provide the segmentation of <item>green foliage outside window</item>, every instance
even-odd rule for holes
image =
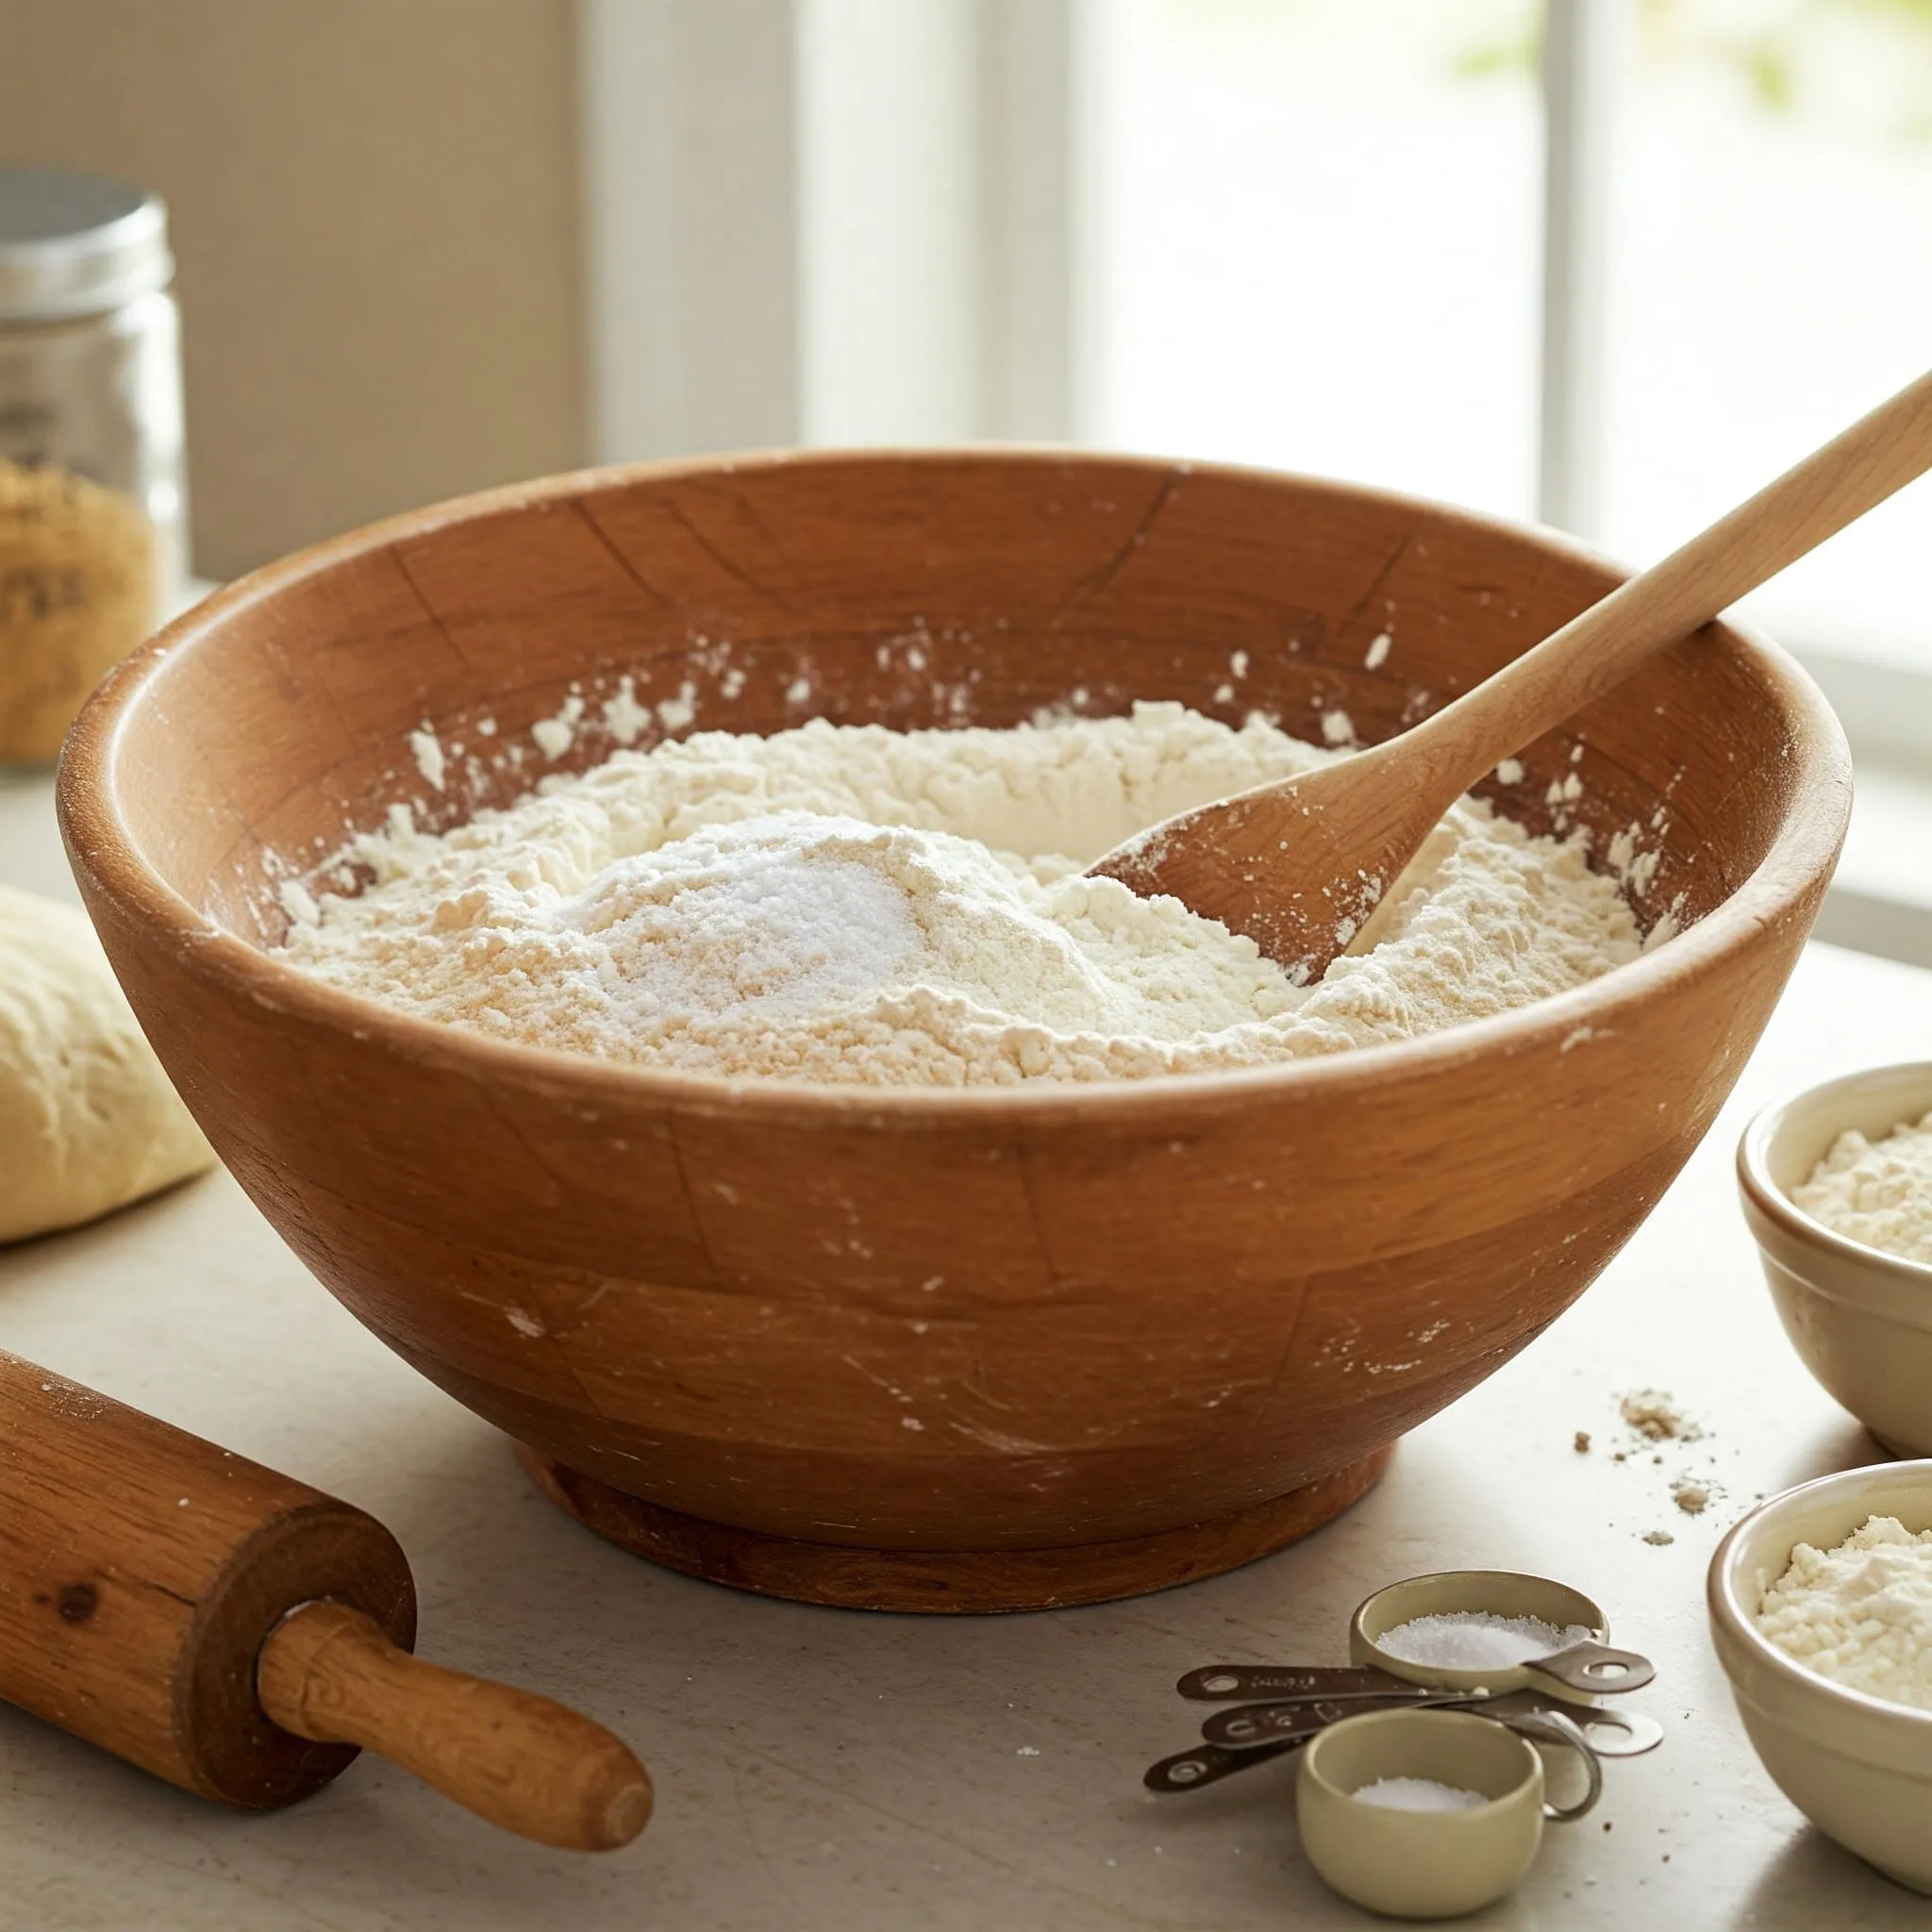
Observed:
[[[1810,116],[1878,138],[1932,141],[1932,0],[1763,0],[1749,6],[1715,0],[1637,0],[1637,57],[1652,72],[1699,66],[1725,73],[1768,114]],[[1472,35],[1452,58],[1453,72],[1469,78],[1534,74],[1540,56],[1542,8],[1534,6],[1510,8],[1516,17],[1501,27],[1494,0],[1464,0]]]

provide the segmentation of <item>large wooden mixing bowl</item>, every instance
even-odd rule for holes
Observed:
[[[1387,736],[1480,678],[1610,587],[1615,572],[1557,538],[1385,494],[1276,475],[1046,452],[815,455],[603,471],[487,494],[384,523],[258,572],[190,613],[108,679],[67,743],[59,802],[71,859],[115,968],[161,1058],[230,1169],[303,1259],[385,1342],[518,1441],[554,1497],[626,1546],[727,1582],[821,1600],[925,1608],[1008,1608],[1134,1592],[1244,1561],[1324,1522],[1372,1483],[1395,1439],[1494,1370],[1570,1304],[1633,1231],[1708,1126],[1779,994],[1827,881],[1848,816],[1848,755],[1820,694],[1775,649],[1713,625],[1529,751],[1520,815],[1639,831],[1657,858],[1636,898],[1646,923],[1676,906],[1683,935],[1573,993],[1428,1039],[1274,1068],[1127,1083],[958,1091],[726,1083],[499,1044],[359,1001],[284,965],[277,886],[405,800],[436,825],[519,793],[545,768],[528,728],[581,694],[591,724],[623,675],[675,724],[766,732],[816,716],[908,726],[1015,724],[1049,704],[1108,714],[1138,698],[1177,699],[1232,722],[1257,706],[1307,731],[1340,707],[1366,739]],[[446,744],[517,750],[437,793],[411,760],[406,735],[427,720]],[[563,766],[605,757],[608,735],[580,728]],[[1581,799],[1541,802],[1574,773]]]

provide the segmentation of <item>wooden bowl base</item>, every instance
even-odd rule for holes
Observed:
[[[1392,1445],[1280,1497],[1185,1528],[1117,1541],[1047,1549],[936,1552],[871,1549],[782,1539],[688,1516],[641,1500],[518,1443],[518,1457],[548,1497],[591,1530],[626,1551],[664,1567],[741,1591],[832,1607],[931,1614],[1004,1613],[1088,1604],[1148,1593],[1218,1574],[1279,1550],[1318,1529],[1357,1501],[1380,1478],[1392,1454]]]

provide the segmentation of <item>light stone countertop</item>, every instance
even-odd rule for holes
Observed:
[[[1745,1114],[1775,1094],[1865,1063],[1932,1056],[1932,974],[1814,945],[1724,1116],[1650,1221],[1576,1308],[1491,1380],[1407,1439],[1381,1488],[1330,1528],[1278,1557],[1200,1585],[1111,1606],[1004,1619],[894,1618],[765,1602],[660,1572],[601,1543],[537,1497],[497,1436],[386,1352],[313,1282],[225,1175],[215,1175],[92,1228],[0,1252],[0,1343],[371,1509],[399,1535],[420,1581],[424,1655],[557,1694],[613,1725],[636,1746],[658,1780],[658,1814],[633,1847],[604,1858],[572,1857],[502,1836],[366,1756],[317,1798],[270,1817],[226,1814],[0,1706],[0,1927],[8,1932],[157,1926],[170,1932],[494,1932],[534,1927],[737,1932],[1276,1927],[1375,1924],[1332,1897],[1302,1862],[1292,1824],[1291,1759],[1193,1795],[1157,1800],[1139,1786],[1145,1764],[1190,1742],[1197,1717],[1170,1689],[1181,1670],[1210,1661],[1345,1661],[1345,1618],[1371,1588],[1423,1570],[1519,1567],[1568,1579],[1607,1605],[1617,1639],[1656,1657],[1658,1682],[1633,1698],[1669,1730],[1652,1757],[1607,1764],[1605,1802],[1583,1825],[1550,1827],[1539,1865],[1515,1898],[1469,1924],[1523,1927],[1922,1927],[1928,1908],[1808,1829],[1755,1762],[1705,1637],[1702,1574],[1722,1530],[1758,1495],[1879,1454],[1807,1377],[1784,1341],[1735,1202],[1730,1156]],[[0,880],[67,891],[43,783],[0,785]],[[1636,1452],[1616,1398],[1647,1385],[1671,1391],[1708,1435]],[[1669,1496],[1680,1473],[1716,1483],[1708,1511],[1687,1517]]]

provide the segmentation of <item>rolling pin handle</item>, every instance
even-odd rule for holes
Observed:
[[[636,1837],[651,1815],[653,1787],[631,1750],[605,1728],[546,1697],[427,1664],[393,1644],[372,1618],[341,1603],[312,1600],[287,1612],[262,1644],[256,1674],[258,1701],[272,1723],[307,1740],[361,1745],[396,1763],[475,1813],[504,1829],[561,1849],[613,1850]]]

